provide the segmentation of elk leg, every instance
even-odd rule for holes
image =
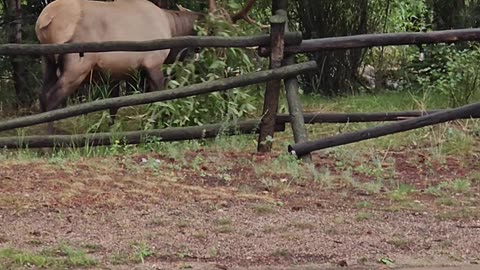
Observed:
[[[110,95],[111,98],[119,97],[120,95],[120,82],[116,82],[116,83],[113,87],[111,92]],[[111,126],[114,124],[118,110],[120,109],[118,108],[111,108],[110,111],[110,124]],[[128,85],[128,82],[127,83]]]
[[[147,69],[148,82],[148,86],[147,91],[150,92],[159,90],[163,90],[165,87],[165,77],[161,69],[159,68],[150,68],[152,69]]]
[[[57,71],[57,66],[55,63],[55,59],[51,56],[43,56],[42,59],[42,70],[43,72],[42,85],[40,89],[39,96],[40,106],[42,111],[45,112],[47,104],[46,95],[50,88],[52,88],[57,81],[58,80]]]
[[[88,62],[83,60],[79,61],[75,59],[71,55],[66,59],[62,75],[60,77],[57,81],[48,91],[43,93],[43,97],[45,104],[45,111],[49,111],[58,108],[61,103],[74,93],[83,82],[90,72],[91,66]],[[48,125],[48,131],[51,135],[54,133],[53,122],[49,122]]]

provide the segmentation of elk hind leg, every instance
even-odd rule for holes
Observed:
[[[120,82],[115,82],[113,87],[110,93],[110,97],[112,98],[119,97],[120,95]],[[114,125],[118,110],[120,109],[118,108],[110,108],[110,126],[112,126]]]
[[[70,96],[74,93],[83,82],[89,73],[91,69],[87,62],[83,61],[77,61],[73,59],[67,59],[70,60],[65,62],[65,66],[62,74],[53,86],[45,92],[43,97],[45,101],[45,111],[53,110],[57,108]],[[53,122],[50,122],[48,128],[50,134],[53,134]]]

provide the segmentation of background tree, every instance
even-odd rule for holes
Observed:
[[[8,0],[6,4],[8,24],[8,43],[22,43],[22,8],[20,0]],[[25,94],[26,89],[25,76],[25,69],[24,64],[21,57],[13,56],[9,58],[12,68],[12,77],[15,90],[19,105],[24,105],[28,103],[28,100]]]
[[[296,12],[293,17],[299,24],[299,28],[303,33],[306,39],[362,34],[367,32],[368,12],[368,0],[349,1],[347,0],[305,0],[292,2],[292,5]],[[320,52],[309,55],[309,58],[316,60],[319,64],[320,68],[316,73],[304,76],[303,84],[307,93],[321,94],[331,96],[347,93],[351,93],[354,89],[355,79],[355,73],[361,61],[362,50],[349,50],[347,51],[336,51]]]

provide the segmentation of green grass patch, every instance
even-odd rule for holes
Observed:
[[[397,189],[394,190],[389,193],[388,196],[391,200],[399,202],[401,202],[409,200],[411,194],[415,192],[416,191],[415,188],[409,185],[404,184],[400,184]]]
[[[256,214],[262,216],[262,215],[266,215],[271,214],[275,212],[275,210],[271,204],[261,203],[263,204],[254,204],[252,207],[252,208]]]
[[[0,250],[0,265],[4,269],[10,269],[15,267],[30,266],[34,266],[40,268],[44,268],[61,264],[61,261],[57,258],[52,257],[19,250],[11,248],[7,248]]]
[[[47,269],[56,268],[87,267],[97,265],[96,260],[91,257],[86,255],[85,251],[63,244],[58,247],[59,248],[44,250],[38,253],[20,250],[11,248],[7,248],[0,250],[0,266],[9,269],[17,267],[28,267],[49,268]]]

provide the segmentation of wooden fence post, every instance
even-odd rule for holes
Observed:
[[[274,128],[278,107],[281,84],[281,80],[276,80],[267,82],[264,100],[263,115],[260,126],[260,132],[258,140],[258,152],[270,152],[272,147],[272,141],[274,134]],[[284,53],[284,44],[285,26],[287,21],[286,14],[288,0],[273,0],[272,7],[273,15],[270,20],[271,24],[271,43],[270,68],[272,69],[281,67]]]
[[[308,135],[305,122],[302,105],[299,94],[299,83],[297,77],[284,78],[284,83],[288,105],[289,111],[289,116],[292,129],[294,136],[294,140],[296,144],[303,143],[308,141]],[[288,54],[284,60],[283,65],[286,66],[295,64],[295,54]],[[308,153],[300,157],[304,162],[308,163],[312,163],[312,157],[310,153]],[[288,22],[287,20],[286,28],[286,32],[289,32]],[[288,21],[288,14],[284,14],[287,16]]]
[[[294,136],[294,140],[296,144],[303,143],[308,141],[308,134],[306,128],[302,105],[299,95],[299,83],[296,77],[286,78],[285,77],[284,82],[289,110],[290,121]],[[284,65],[291,65],[295,64],[295,55],[288,55],[284,62]],[[305,162],[308,163],[312,163],[312,157],[310,153],[309,153],[299,157]]]

